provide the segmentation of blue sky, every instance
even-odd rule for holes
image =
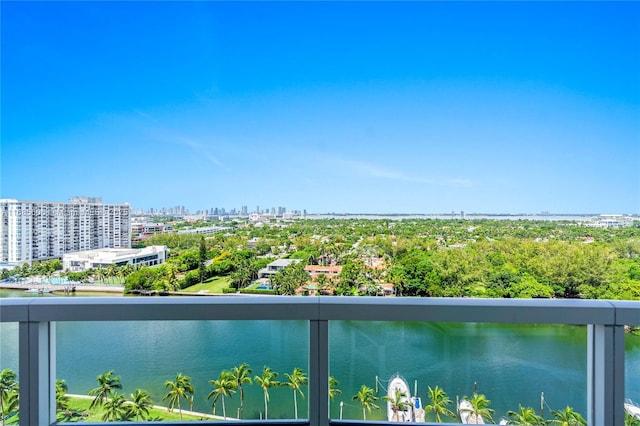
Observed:
[[[105,202],[128,202],[135,208],[183,205],[190,209],[282,206],[311,212],[414,213],[474,212],[491,213],[640,213],[640,3],[634,2],[122,2],[1,2],[1,198],[65,201],[72,195],[102,196]]]

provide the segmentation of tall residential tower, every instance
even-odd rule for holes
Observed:
[[[103,204],[101,198],[87,197],[74,197],[68,203],[25,201],[10,199],[0,199],[0,262],[22,263],[53,258],[60,258],[64,253],[109,247],[114,248],[131,248],[130,221],[130,206],[126,204]]]

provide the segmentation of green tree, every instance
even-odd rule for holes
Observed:
[[[512,287],[512,296],[519,298],[549,298],[553,296],[553,288],[546,284],[541,284],[533,277],[526,273],[519,282]]]
[[[178,288],[178,280],[177,276],[178,272],[178,268],[176,266],[173,262],[167,262],[163,265],[164,267],[165,279],[168,285],[169,291],[176,291]]]
[[[632,415],[627,412],[625,412],[625,417],[624,426],[640,426],[640,419]]]
[[[507,415],[509,419],[509,424],[525,426],[542,426],[546,425],[546,421],[540,416],[536,414],[534,409],[530,407],[524,407],[520,405],[518,412],[512,411],[508,411]]]
[[[338,389],[339,384],[338,380],[333,377],[334,376],[329,376],[329,396],[331,400],[334,400],[335,396],[342,393],[340,389]]]
[[[191,382],[191,378],[178,373],[174,381],[169,380],[165,382],[165,388],[169,389],[162,400],[168,400],[168,409],[171,413],[177,403],[178,408],[181,421],[182,420],[181,399],[184,399],[192,405],[193,400],[194,388]]]
[[[401,421],[399,417],[399,411],[406,411],[409,406],[407,399],[407,394],[396,387],[392,397],[387,395],[383,396],[383,400],[391,404],[393,415],[392,421],[397,422]],[[402,421],[406,421],[403,418]]]
[[[231,283],[234,288],[238,289],[246,287],[258,276],[258,267],[252,260],[248,259],[241,259],[237,264],[235,270],[231,274]]]
[[[135,417],[136,421],[143,420],[149,415],[149,410],[152,406],[152,402],[150,394],[145,390],[140,389],[136,389],[132,395],[131,393],[131,404],[129,405],[129,409],[133,417]]]
[[[15,390],[9,393],[4,402],[4,409],[8,414],[10,413],[19,411],[19,390],[17,387]],[[3,425],[5,420],[3,416],[2,421]]]
[[[472,407],[472,413],[477,417],[483,417],[483,419],[492,421],[492,415],[494,410],[489,408],[491,401],[487,399],[485,395],[483,394],[474,393],[472,398],[465,397],[470,403]]]
[[[200,283],[204,281],[206,273],[206,267],[207,253],[206,242],[204,236],[201,236],[199,248],[199,256],[198,263]]]
[[[574,411],[572,407],[567,406],[564,410],[552,410],[551,413],[555,419],[550,421],[551,424],[557,424],[563,426],[586,426],[587,422],[578,412]]]
[[[108,265],[105,271],[106,273],[106,277],[109,278],[115,278],[117,274],[117,267],[115,264],[112,264]]]
[[[451,400],[443,389],[436,385],[435,388],[428,387],[428,392],[429,396],[430,404],[425,406],[425,412],[428,413],[433,412],[436,418],[436,422],[441,423],[441,414],[452,418],[456,415],[448,408],[452,402]]]
[[[304,262],[296,262],[281,270],[271,277],[271,282],[279,294],[294,295],[297,288],[301,286],[309,280],[310,276],[304,269]]]
[[[240,365],[232,368],[231,375],[233,380],[234,388],[237,389],[240,396],[240,401],[239,418],[242,419],[243,417],[243,410],[244,392],[242,387],[244,383],[252,383],[251,375],[252,371],[247,363],[243,363]]]
[[[13,370],[7,368],[0,371],[0,413],[2,420],[2,425],[4,425],[4,419],[7,412],[5,407],[5,403],[10,397],[18,388],[17,376]]]
[[[293,389],[294,411],[295,419],[298,419],[297,394],[299,393],[303,399],[305,394],[302,391],[301,387],[308,383],[308,379],[305,373],[299,368],[294,368],[292,374],[284,373],[288,380],[287,384],[285,385]]]
[[[143,267],[135,271],[125,277],[125,291],[140,290],[150,290],[154,289],[157,283],[164,281],[164,269],[153,267]]]
[[[116,393],[109,399],[104,403],[104,413],[102,417],[102,421],[119,421],[127,417],[128,409],[124,396]]]
[[[373,389],[364,385],[363,384],[357,394],[353,396],[353,400],[357,400],[361,402],[363,413],[363,420],[367,421],[366,420],[366,411],[371,412],[372,409],[378,410],[381,408],[374,403],[378,398],[374,394]]]
[[[64,380],[57,379],[55,387],[56,389],[56,411],[63,411],[69,409],[69,398],[67,394],[68,389],[67,385]]]
[[[268,403],[270,399],[269,396],[269,389],[272,387],[278,387],[282,384],[279,381],[275,380],[279,373],[273,371],[270,367],[264,366],[262,372],[262,376],[254,376],[254,381],[259,384],[262,389],[264,394],[265,414],[265,420],[269,419],[268,418]]]
[[[99,281],[99,282],[104,283],[104,279],[105,279],[107,275],[107,270],[105,269],[100,266],[95,270],[95,274]]]
[[[89,395],[95,397],[90,405],[90,409],[102,406],[114,391],[116,389],[122,389],[122,385],[120,381],[120,376],[114,376],[114,370],[110,370],[96,377],[99,386],[89,391]]]
[[[235,385],[233,376],[231,372],[224,370],[220,374],[218,379],[207,381],[215,388],[207,395],[207,399],[213,399],[212,404],[212,411],[215,416],[215,409],[217,402],[221,397],[222,400],[223,416],[226,421],[226,416],[225,397],[231,397],[234,392],[235,394]]]

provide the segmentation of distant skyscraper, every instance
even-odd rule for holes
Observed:
[[[248,215],[248,206],[242,206],[241,210],[241,214],[244,216]]]
[[[130,221],[130,208],[128,204],[102,204],[99,198],[83,197],[74,197],[70,203],[22,201],[13,199],[0,199],[0,261],[21,263],[61,257],[64,253],[109,247],[114,248],[131,248]]]

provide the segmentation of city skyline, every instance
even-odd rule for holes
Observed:
[[[180,204],[193,211],[215,207],[282,206],[311,213],[541,213],[640,213],[640,17],[640,4],[631,2],[425,2],[1,2],[2,80],[0,199],[62,201],[84,193],[145,210]]]

